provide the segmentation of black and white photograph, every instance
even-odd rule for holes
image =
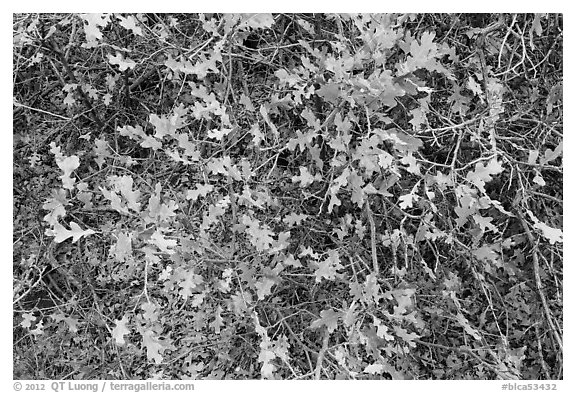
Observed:
[[[172,381],[172,390],[193,391],[195,381],[252,380],[507,381],[509,388],[530,380],[530,390],[552,390],[564,379],[563,234],[563,13],[60,13],[12,13],[12,204],[12,380],[64,382],[22,386],[23,390],[87,391],[91,381],[116,381],[111,390],[130,389],[121,382],[141,382],[140,391],[163,389],[162,381]]]

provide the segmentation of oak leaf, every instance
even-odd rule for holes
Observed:
[[[64,173],[60,178],[63,183],[63,187],[72,191],[74,187],[73,187],[75,180],[69,176],[78,168],[80,163],[79,158],[74,155],[69,157],[62,157],[62,159],[57,159],[57,165]]]
[[[90,229],[84,230],[77,224],[73,222],[70,223],[70,230],[66,229],[64,226],[57,222],[56,222],[52,230],[48,230],[50,235],[55,236],[54,241],[57,243],[61,243],[71,237],[73,238],[73,244],[77,241],[82,237],[90,235],[96,233]]]
[[[141,28],[137,25],[137,21],[135,17],[131,15],[129,15],[125,17],[121,16],[117,16],[120,21],[119,24],[126,29],[132,31],[135,35],[144,36],[144,35]]]
[[[150,329],[147,329],[142,332],[143,341],[143,345],[147,348],[147,356],[148,360],[154,360],[155,364],[160,364],[163,360],[162,352],[167,349],[167,345],[165,344],[165,340],[159,339],[157,335]]]
[[[128,58],[124,58],[124,57],[121,53],[117,52],[114,56],[110,54],[108,54],[108,60],[110,64],[119,66],[119,70],[122,72],[126,71],[128,69],[132,69],[136,67],[136,62],[135,62]]]
[[[314,329],[324,326],[326,326],[329,333],[332,333],[337,327],[338,319],[342,317],[342,312],[337,312],[332,309],[327,309],[320,312],[320,318],[315,320],[311,323],[310,327]]]
[[[238,27],[239,29],[254,28],[252,29],[270,28],[274,23],[274,19],[271,13],[256,13],[254,14],[241,14],[242,20]]]
[[[116,326],[112,330],[112,336],[115,341],[117,345],[123,345],[126,343],[124,337],[125,335],[130,334],[130,329],[126,326],[129,321],[129,317],[125,314],[121,320],[116,320]]]
[[[215,312],[215,318],[213,322],[209,325],[213,328],[216,334],[219,334],[223,325],[224,325],[223,319],[221,314],[223,310],[221,306],[218,306]]]
[[[316,279],[315,277],[316,282],[321,282],[322,278],[329,280],[334,280],[338,270],[343,268],[340,262],[338,251],[334,250],[330,250],[328,253],[328,257],[323,261],[318,263],[318,267],[315,273]]]

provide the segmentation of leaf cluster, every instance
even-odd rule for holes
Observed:
[[[87,379],[224,379],[551,379],[562,378],[562,118],[562,16],[553,14],[19,14],[14,16],[14,378]]]

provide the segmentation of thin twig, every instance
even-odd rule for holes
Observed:
[[[532,69],[527,70],[527,72],[534,70],[533,80],[534,79],[536,79],[537,73],[537,72],[536,68],[545,62],[554,50],[554,48],[556,44],[559,39],[563,38],[563,34],[561,31],[556,37],[556,38],[553,44],[551,45],[549,50],[542,60],[531,68]]]
[[[462,138],[462,131],[460,131],[459,130],[457,143],[455,148],[453,158],[450,166],[453,172],[455,169],[455,165],[457,158],[461,142]]]
[[[13,104],[14,106],[19,107],[25,108],[30,110],[42,113],[53,116],[59,118],[63,120],[69,121],[72,119],[67,117],[66,117],[50,112],[44,110],[31,107],[28,106],[14,101]]]
[[[542,345],[540,337],[540,330],[537,322],[535,325],[537,344],[539,359],[542,369],[545,375],[548,380],[552,379],[550,374],[549,372],[549,368],[547,364],[544,359],[542,349]]]
[[[560,204],[558,205],[563,205],[563,200],[560,199],[550,195],[545,194],[535,191],[528,189],[527,191],[532,194],[536,196],[538,196],[549,199],[554,202]]]
[[[552,319],[552,316],[545,295],[543,291],[543,287],[540,275],[540,267],[538,255],[538,250],[536,241],[526,221],[519,210],[514,206],[511,208],[522,225],[532,247],[532,252],[533,272],[537,291],[539,295],[547,322],[558,345],[560,354],[563,354],[563,341]]]
[[[501,57],[503,50],[504,46],[509,35],[512,30],[513,27],[516,22],[517,16],[517,14],[513,14],[513,19],[506,33],[504,38],[503,38],[498,57],[497,69],[500,69],[501,65]]]
[[[414,339],[413,341],[420,344],[425,346],[437,348],[449,351],[453,351],[462,352],[466,353],[476,359],[480,363],[485,366],[489,368],[497,375],[502,378],[507,379],[517,379],[508,372],[507,372],[498,368],[498,366],[487,362],[478,356],[472,349],[465,347],[451,347],[439,344],[431,343],[423,341],[418,339]]]
[[[327,351],[330,334],[327,329],[325,329],[322,348],[321,349],[318,356],[315,371],[315,375],[314,379],[319,381],[323,361],[325,356],[326,351]]]
[[[429,132],[440,132],[452,130],[459,128],[464,127],[477,121],[481,120],[480,116],[473,118],[459,124],[452,124],[454,125],[444,127],[431,129],[427,129],[419,131],[419,134],[421,134]]]
[[[13,300],[13,304],[16,304],[32,291],[31,290],[39,284],[42,280],[44,276],[44,273],[48,267],[49,266],[45,266],[39,274],[38,278],[24,293],[20,295],[17,299]],[[40,270],[37,266],[36,269]]]
[[[292,337],[301,345],[304,350],[304,353],[308,362],[311,371],[310,374],[314,373],[313,372],[313,367],[309,352],[312,353],[316,354],[317,352],[311,348],[306,345],[294,332],[291,328],[289,324],[285,321],[286,317],[284,317],[282,313],[277,309],[276,310],[277,314],[281,317],[280,323],[286,328]]]
[[[365,203],[365,212],[370,225],[371,247],[372,262],[373,268],[373,272],[379,277],[379,268],[377,256],[376,241],[376,232],[375,225],[372,212],[369,205],[368,199]]]
[[[527,53],[525,45],[524,36],[523,38],[524,31],[520,31],[519,27],[517,27],[519,34],[513,31],[511,32],[514,34],[519,38],[522,45],[522,56],[519,62],[511,68],[510,68],[505,71],[498,73],[492,76],[496,77],[507,74],[507,73],[512,72],[519,66],[524,63],[526,56]]]
[[[56,47],[55,43],[51,41],[46,41],[44,47],[56,55],[56,56],[62,65],[64,69],[66,74],[71,82],[77,86],[76,91],[80,96],[84,104],[89,111],[92,116],[93,121],[95,122],[99,129],[103,129],[104,125],[94,109],[94,108],[83,89],[81,87],[80,83],[74,74],[69,64],[64,55],[60,49]]]

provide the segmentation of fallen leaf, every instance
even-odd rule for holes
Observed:
[[[130,334],[130,329],[126,326],[129,321],[129,317],[125,314],[121,320],[116,320],[116,326],[112,330],[112,336],[115,341],[117,345],[123,345],[126,343],[124,337],[126,335]]]

